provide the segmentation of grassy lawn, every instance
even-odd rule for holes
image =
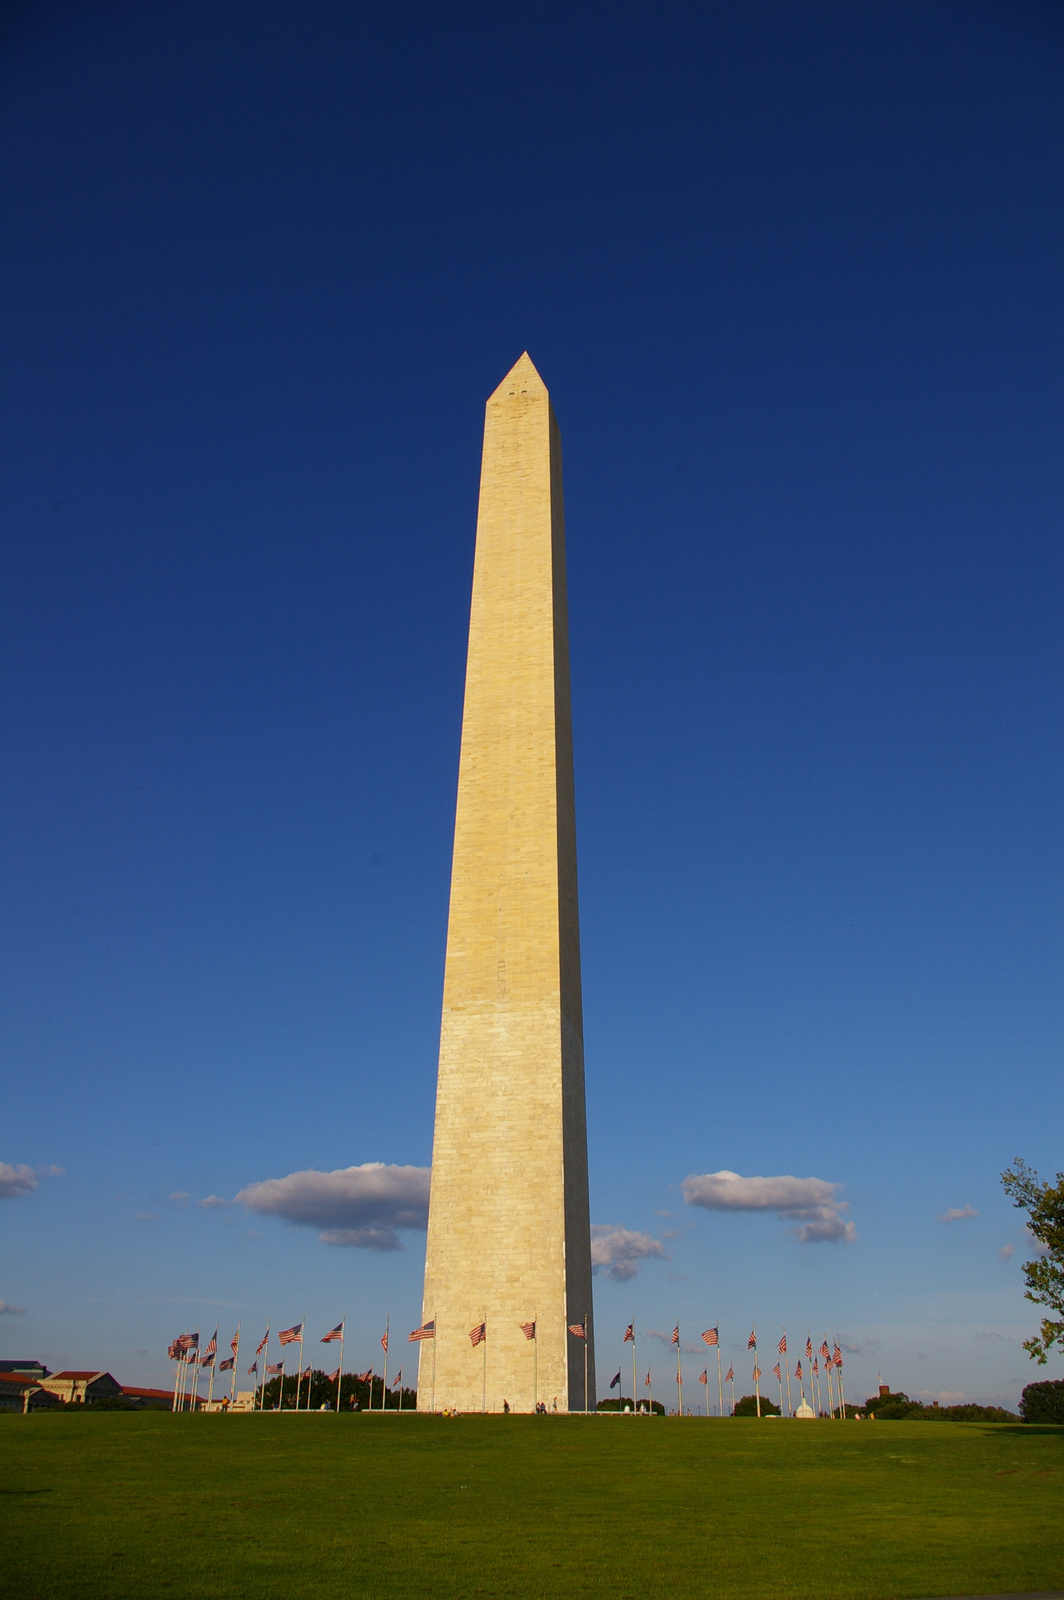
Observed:
[[[0,1416],[0,1595],[25,1600],[59,1597],[273,1597],[540,1596],[686,1597],[921,1597],[1064,1588],[1064,1429],[949,1423],[803,1423],[689,1419],[277,1415],[233,1416],[113,1414]]]

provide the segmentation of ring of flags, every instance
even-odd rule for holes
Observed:
[[[809,1334],[805,1342],[805,1362],[798,1358],[793,1375],[801,1387],[802,1408],[798,1415],[810,1415],[804,1384],[809,1380],[813,1414],[846,1417],[846,1406],[842,1380],[843,1354],[837,1337],[830,1346],[826,1337],[816,1349]],[[182,1333],[168,1345],[168,1356],[179,1364],[173,1409],[182,1409],[187,1396],[184,1369],[210,1368],[210,1388],[205,1400],[212,1394],[216,1373],[233,1372],[234,1391],[240,1340],[239,1327],[230,1344],[232,1355],[218,1362],[218,1328],[201,1351],[199,1330]],[[302,1366],[306,1322],[300,1321],[275,1335],[282,1349],[293,1343],[301,1345],[295,1408],[299,1409],[299,1388],[305,1375],[308,1383],[307,1404],[309,1408],[313,1368]],[[264,1377],[285,1377],[285,1357],[271,1364],[268,1352],[270,1333],[269,1326],[255,1350],[247,1375],[256,1378],[265,1352]],[[336,1384],[338,1409],[342,1374],[345,1324],[342,1320],[320,1337],[321,1344],[341,1343],[341,1363],[333,1373],[317,1375],[330,1385]],[[783,1358],[771,1369],[780,1386],[780,1408],[784,1405],[783,1387],[786,1382],[786,1408],[793,1415],[789,1367]],[[682,1413],[682,1350],[678,1320],[668,1338],[677,1353],[678,1410]],[[410,1331],[409,1342],[433,1341],[438,1336],[435,1316]],[[752,1380],[757,1386],[763,1375],[758,1358],[757,1326],[752,1328],[746,1345],[753,1353]],[[472,1350],[487,1342],[487,1319],[467,1330]],[[567,1334],[588,1344],[588,1316],[581,1321],[566,1324]],[[720,1332],[718,1323],[700,1334],[705,1346],[720,1353]],[[538,1340],[538,1318],[516,1324],[527,1341]],[[621,1344],[633,1343],[633,1366],[635,1361],[635,1324],[629,1321],[624,1330]],[[708,1416],[710,1375],[707,1365],[696,1380],[706,1389],[706,1412]],[[386,1359],[384,1385],[402,1393],[402,1368],[388,1384]],[[734,1365],[730,1364],[726,1374],[717,1373],[720,1383],[731,1384],[734,1411]],[[776,1344],[781,1358],[787,1357],[788,1341],[785,1329]],[[608,1390],[621,1389],[622,1378],[620,1368],[609,1381]],[[191,1409],[199,1406],[198,1377],[192,1384]],[[374,1383],[373,1369],[355,1376],[360,1383]],[[820,1384],[822,1374],[828,1386],[826,1405],[821,1404]],[[386,1357],[389,1349],[388,1328],[379,1340]],[[643,1386],[652,1392],[652,1372],[648,1370]]]

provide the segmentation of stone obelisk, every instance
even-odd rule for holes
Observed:
[[[546,387],[525,353],[486,404],[447,941],[423,1312],[437,1336],[420,1344],[419,1408],[531,1411],[537,1400],[563,1411],[594,1409],[594,1359],[573,768],[560,436]],[[474,1346],[469,1333],[483,1323],[486,1339]],[[568,1331],[586,1325],[586,1341]]]

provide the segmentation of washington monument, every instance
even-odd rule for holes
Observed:
[[[435,1338],[420,1344],[418,1408],[531,1411],[537,1401],[560,1411],[594,1409],[594,1358],[573,767],[560,435],[545,385],[525,353],[486,403],[447,942],[422,1322],[435,1322]]]

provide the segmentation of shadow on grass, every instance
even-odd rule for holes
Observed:
[[[1064,1424],[1024,1424],[1014,1425],[996,1424],[982,1430],[989,1436],[1009,1435],[1027,1437],[1042,1435],[1055,1435],[1064,1439]]]

